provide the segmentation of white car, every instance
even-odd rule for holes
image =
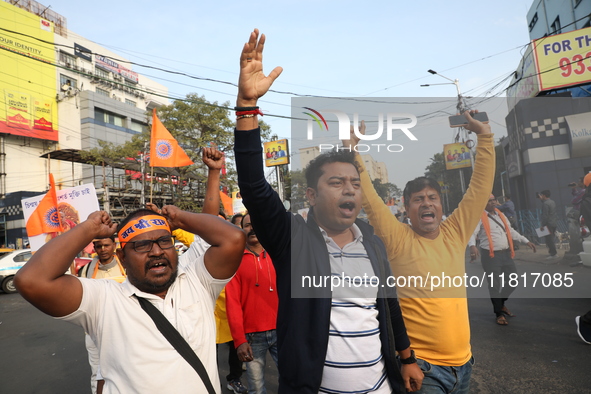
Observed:
[[[16,289],[13,282],[14,276],[19,269],[32,257],[32,253],[30,249],[22,249],[20,250],[16,250],[3,255],[0,258],[0,281],[2,290],[6,293],[15,293]]]

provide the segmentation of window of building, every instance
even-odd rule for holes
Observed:
[[[551,34],[561,34],[561,28],[560,19],[558,15],[550,27],[551,31],[550,35]]]
[[[96,93],[100,95],[107,96],[105,97],[110,97],[110,92],[108,90],[102,89],[97,87],[96,89]]]
[[[135,107],[136,107],[136,103],[137,104],[135,101],[127,99],[125,99],[125,103],[128,105]]]
[[[148,130],[148,125],[134,120],[131,120],[131,129],[136,132],[141,133]]]
[[[104,110],[95,106],[95,120],[100,123],[109,124],[121,127],[124,127],[124,117]]]
[[[99,68],[95,68],[95,75],[101,78],[108,79],[110,73],[104,70]]]
[[[66,75],[60,74],[60,88],[63,90],[67,90],[67,87],[71,87],[75,89],[77,88],[77,80],[71,77]]]
[[[59,51],[59,58],[60,62],[67,64],[74,65],[76,65],[76,57],[68,53],[63,51]]]
[[[538,20],[538,18],[537,11],[532,18],[532,19],[529,24],[529,31],[531,32],[535,25]]]

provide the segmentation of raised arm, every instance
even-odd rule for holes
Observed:
[[[362,204],[371,224],[374,228],[377,235],[384,241],[387,246],[388,257],[392,260],[396,254],[396,246],[404,237],[400,236],[399,231],[403,231],[406,226],[399,222],[377,193],[366,169],[359,153],[356,153],[355,158],[356,165],[360,175],[362,194]],[[358,144],[360,139],[354,132],[353,126],[350,127],[350,139],[342,141],[344,147],[354,149]],[[362,120],[359,128],[360,134],[365,134],[365,122]]]
[[[220,201],[220,173],[223,163],[223,153],[212,147],[208,148],[203,148],[202,159],[204,163],[208,168],[208,177],[205,198],[202,213],[212,214],[217,216],[219,211]]]
[[[255,29],[250,35],[249,40],[244,46],[240,58],[240,69],[236,107],[241,108],[256,107],[259,99],[268,91],[274,81],[281,73],[283,69],[279,67],[274,68],[269,75],[265,76],[263,72],[263,50],[266,37],[263,33],[259,38],[259,30]],[[258,127],[258,118],[256,114],[252,117],[245,117],[237,120],[236,127],[237,130],[251,130]]]
[[[272,257],[284,251],[289,240],[290,228],[290,214],[286,212],[281,200],[265,179],[260,132],[258,125],[258,99],[266,93],[275,79],[282,73],[282,67],[277,67],[266,77],[263,72],[262,54],[266,36],[261,35],[259,40],[259,32],[256,28],[250,35],[249,40],[243,47],[240,58],[240,66],[239,89],[236,103],[237,118],[235,136],[235,156],[238,178],[238,182],[244,205],[248,210],[259,241]]]
[[[77,310],[82,300],[82,285],[77,277],[65,274],[71,263],[79,252],[95,238],[105,238],[113,235],[116,230],[116,224],[111,221],[108,213],[102,211],[92,213],[86,221],[50,241],[34,254],[30,260],[16,274],[14,282],[17,289],[25,299],[46,314],[57,317],[65,316]]]
[[[471,114],[479,111],[466,111],[464,114],[468,120],[467,130],[474,132],[477,136],[478,143],[476,150],[476,157],[473,174],[471,178],[469,186],[463,198],[458,207],[448,219],[443,223],[455,226],[460,236],[462,241],[467,243],[479,221],[493,187],[495,167],[495,153],[493,136],[490,125],[486,124],[474,119]]]
[[[205,214],[200,214],[183,211],[174,206],[168,205],[162,208],[162,214],[167,217],[172,229],[180,228],[188,232],[195,234],[200,237],[211,246],[206,252],[204,258],[205,267],[212,276],[217,279],[226,279],[234,275],[240,263],[245,246],[245,235],[242,230],[233,225],[228,222],[213,215]]]

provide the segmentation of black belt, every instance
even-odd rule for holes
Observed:
[[[496,253],[505,252],[510,252],[510,248],[506,248],[508,249],[499,250],[495,250],[492,252]],[[490,250],[482,248],[481,249],[487,252],[490,252]]]

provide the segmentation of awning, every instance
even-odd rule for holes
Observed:
[[[93,165],[92,161],[88,160],[84,160],[80,154],[81,150],[75,149],[61,149],[44,153],[39,157],[72,162]],[[136,171],[141,171],[141,164],[134,160],[124,160],[114,161],[106,160],[105,165],[115,168]],[[179,172],[174,168],[160,167],[154,167],[154,174],[161,177],[174,176],[180,176]],[[193,171],[191,173],[183,175],[182,178],[197,179],[197,180],[204,179],[204,176]],[[146,163],[145,169],[145,173],[151,173],[151,167]]]

